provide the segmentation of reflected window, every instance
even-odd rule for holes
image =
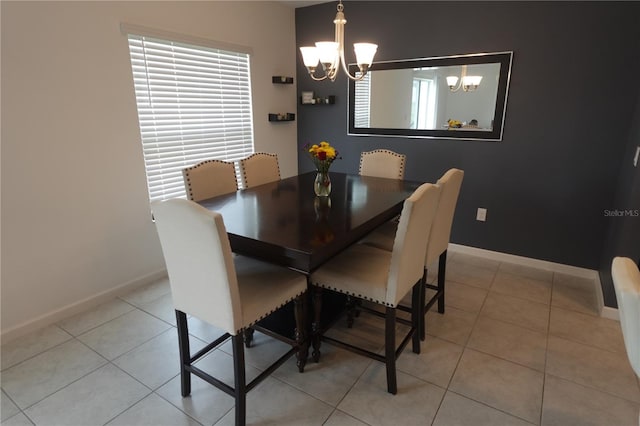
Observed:
[[[437,94],[435,81],[433,79],[417,78],[413,78],[413,88],[411,112],[411,117],[410,129],[429,129],[434,128],[436,121],[436,116]]]

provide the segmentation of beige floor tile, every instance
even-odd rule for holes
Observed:
[[[487,290],[449,280],[448,278],[445,289],[445,305],[450,306],[473,313],[478,313],[481,309],[488,292]]]
[[[172,296],[170,293],[161,296],[158,298],[151,301],[140,304],[140,309],[176,327],[176,321],[175,310],[173,304]]]
[[[599,315],[598,300],[595,293],[596,287],[593,280],[585,278],[556,273],[554,275],[552,301],[552,305],[555,307],[576,311],[592,315]]]
[[[366,424],[347,414],[342,412],[339,410],[335,410],[329,418],[322,426],[367,426]]]
[[[637,424],[639,408],[638,404],[583,386],[550,375],[546,375],[542,419],[542,426],[592,426],[633,425]]]
[[[6,343],[2,342],[1,351],[1,369],[4,370],[71,339],[71,335],[57,326],[48,326]]]
[[[505,426],[527,426],[533,424],[478,402],[474,401],[452,392],[447,392],[436,416],[433,426]]]
[[[15,415],[2,422],[2,426],[33,426],[33,424],[23,413],[19,413]]]
[[[102,425],[142,399],[152,392],[150,390],[110,363],[75,382],[24,411],[37,425]]]
[[[551,282],[539,280],[505,272],[499,271],[496,275],[492,286],[491,291],[516,297],[539,303],[550,304],[551,300],[551,294],[552,286]]]
[[[465,345],[470,335],[476,320],[478,314],[472,313],[448,306],[443,315],[432,310],[427,313],[426,318],[426,331],[427,335],[435,336],[448,341],[461,345]]]
[[[546,334],[526,329],[518,326],[484,317],[480,317],[476,324],[468,342],[467,347],[537,370],[543,372],[545,365],[547,338]]]
[[[574,342],[549,335],[548,343],[547,362],[546,372],[553,375],[590,387],[601,390],[634,402],[640,402],[640,393],[636,377],[629,364],[626,354],[616,353]]]
[[[131,304],[125,302],[120,299],[115,299],[98,306],[91,310],[87,311],[66,319],[58,323],[59,326],[71,334],[77,336],[135,309]]]
[[[336,347],[330,344],[322,345],[322,356],[320,362],[315,364],[310,358],[302,375],[296,367],[296,361],[295,356],[274,372],[273,376],[288,384],[297,388],[334,407],[338,404],[373,360],[362,356]]]
[[[553,278],[553,272],[551,271],[518,264],[504,262],[500,264],[499,271],[537,280],[552,282]]]
[[[462,346],[431,336],[427,336],[427,339],[421,343],[421,354],[415,354],[407,347],[397,361],[397,369],[406,373],[444,388],[449,384],[464,348]]]
[[[171,292],[168,278],[163,278],[153,283],[146,285],[120,297],[120,298],[133,305],[139,307],[144,304],[155,300]]]
[[[480,315],[521,326],[536,331],[546,333],[548,329],[549,315],[550,308],[549,305],[537,303],[515,297],[493,292],[490,292],[487,297],[482,309]]]
[[[465,349],[461,360],[448,389],[466,397],[486,404],[497,409],[533,423],[538,423],[542,402],[543,380],[543,373],[488,355],[469,349]]]
[[[453,281],[475,287],[486,289],[490,288],[495,275],[495,270],[486,268],[481,266],[477,266],[473,264],[463,263],[453,261],[447,264],[446,273],[447,281]]]
[[[106,360],[81,343],[74,339],[40,354],[2,372],[2,388],[20,408],[24,409],[39,401],[105,364]]]
[[[81,341],[109,360],[112,360],[119,356],[169,329],[170,325],[146,313],[136,309],[89,331],[77,337]]]
[[[620,323],[617,321],[582,313],[552,307],[550,319],[550,334],[563,338],[603,349],[620,353],[625,353],[625,348]]]
[[[395,396],[387,392],[386,371],[384,364],[375,361],[365,372],[339,405],[338,409],[370,425],[396,425],[400,424],[413,425],[424,425],[432,422],[445,391],[441,388],[401,372],[397,372],[397,379],[398,391]]]
[[[263,382],[248,394],[246,415],[248,424],[289,425],[293,426],[302,425],[321,425],[329,418],[334,408],[288,385],[270,377]],[[235,408],[228,412],[220,422],[216,423],[216,426],[234,425],[235,417]]]
[[[500,266],[500,262],[496,260],[464,253],[456,253],[449,251],[448,254],[448,260],[456,263],[470,265],[490,270],[495,272]]]
[[[162,398],[155,394],[151,394],[118,416],[107,424],[109,426],[130,426],[134,425],[139,426],[200,426],[200,423],[191,418]]]
[[[12,417],[20,412],[19,408],[14,404],[4,391],[1,391],[0,422],[3,422],[11,417]]]

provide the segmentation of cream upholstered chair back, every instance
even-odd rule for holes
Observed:
[[[180,199],[170,200],[152,203],[152,209],[168,272],[173,302],[175,309],[195,316],[233,335],[242,327],[242,316],[237,278],[230,245],[221,214],[210,211],[192,201]]]
[[[398,225],[393,247],[387,287],[386,302],[395,307],[400,301],[422,277],[426,250],[426,243],[428,239],[436,212],[441,191],[439,187],[429,183],[420,186],[410,197],[405,200]]]
[[[615,257],[612,262],[612,275],[618,306],[619,317],[625,344],[627,355],[631,365],[637,375],[640,376],[640,272],[637,265],[629,257]]]
[[[359,174],[363,176],[380,177],[400,180],[404,179],[404,175],[406,156],[386,149],[380,149],[361,153],[359,170]]]
[[[240,170],[244,189],[245,188],[249,188],[271,182],[280,180],[281,177],[279,169],[278,158],[276,154],[268,153],[256,153],[240,161]]]
[[[455,210],[464,174],[462,170],[451,168],[437,181],[437,185],[441,187],[441,193],[437,211],[433,223],[430,237],[428,241],[427,251],[425,259],[425,266],[430,264],[436,260],[448,247]]]
[[[235,167],[233,163],[220,160],[207,160],[190,167],[183,169],[183,176],[187,193],[189,200],[198,201],[233,192],[237,190],[237,181],[235,171]]]

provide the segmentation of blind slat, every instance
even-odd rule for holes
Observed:
[[[132,34],[128,34],[131,63],[149,195],[151,201],[177,197],[187,198],[181,170],[204,160],[213,159],[237,161],[253,153],[253,135],[249,54]]]

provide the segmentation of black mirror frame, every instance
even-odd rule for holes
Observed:
[[[469,65],[491,63],[500,63],[500,71],[493,129],[489,131],[470,131],[450,129],[435,130],[417,129],[369,128],[355,128],[354,123],[355,89],[355,81],[349,79],[348,92],[348,135],[357,136],[382,136],[416,138],[460,139],[473,140],[501,141],[503,132],[513,53],[512,51],[484,53],[405,60],[374,62],[371,67],[371,71],[383,70],[443,66]],[[359,70],[356,64],[350,64],[349,69],[353,76]]]

